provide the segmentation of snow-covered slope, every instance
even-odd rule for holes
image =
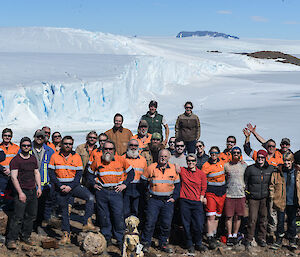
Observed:
[[[297,124],[292,117],[300,114],[300,87],[298,83],[300,75],[300,68],[294,65],[278,63],[271,60],[257,60],[235,53],[265,50],[274,50],[296,55],[300,53],[300,41],[252,40],[234,40],[201,38],[132,38],[121,36],[73,29],[47,28],[0,28],[0,121],[1,127],[8,126],[13,128],[17,139],[44,124],[48,124],[54,129],[65,133],[70,132],[78,138],[77,143],[85,139],[81,132],[96,128],[99,132],[109,128],[114,114],[120,111],[125,117],[125,125],[131,129],[136,129],[138,119],[147,109],[148,100],[155,99],[159,101],[159,109],[166,117],[172,130],[177,116],[183,111],[183,105],[186,100],[192,100],[195,105],[194,111],[200,116],[202,123],[202,138],[211,145],[216,144],[221,146],[228,134],[234,134],[242,141],[241,128],[250,120],[256,123],[266,137],[274,137],[277,141],[281,137],[288,136],[299,145],[300,139],[296,138]]]

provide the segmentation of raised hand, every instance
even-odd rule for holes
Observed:
[[[247,126],[248,130],[252,133],[254,133],[256,129],[256,125],[255,124],[253,128],[253,125],[250,123],[248,123]]]
[[[244,127],[243,132],[245,136],[246,137],[250,137],[251,133],[246,127],[245,129]]]

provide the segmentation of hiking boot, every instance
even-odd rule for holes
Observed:
[[[100,229],[98,227],[94,226],[94,225],[91,218],[89,218],[86,225],[83,225],[82,230],[85,232],[89,231],[92,232],[98,232]]]
[[[169,253],[173,253],[173,249],[168,246],[168,244],[164,244],[160,246],[159,249],[164,252]]]
[[[251,243],[247,240],[246,239],[242,242],[245,247],[245,251],[246,249],[248,251],[251,245]]]
[[[282,244],[283,237],[279,237],[281,236],[277,237],[276,241],[275,242],[270,248],[274,250],[276,250],[280,248]]]
[[[17,246],[15,241],[9,241],[7,244],[7,248],[10,250],[14,250],[18,247]]]
[[[34,245],[33,241],[28,238],[22,238],[20,241],[27,245],[32,246]]]
[[[66,231],[64,231],[64,234],[59,242],[60,246],[61,245],[71,244],[70,235],[71,234]]]
[[[228,237],[226,244],[228,246],[233,246],[234,244],[234,238],[232,237]]]
[[[194,246],[190,246],[188,249],[188,253],[191,254],[195,254],[195,250]]]
[[[206,246],[202,245],[198,246],[200,245],[196,245],[195,248],[197,251],[204,252],[208,250]]]
[[[296,250],[298,247],[296,243],[296,240],[297,239],[293,238],[289,240],[289,246],[292,250]]]
[[[209,249],[212,250],[216,249],[217,247],[216,239],[214,237],[210,236],[207,238]]]
[[[267,245],[265,241],[261,239],[259,239],[258,238],[257,243],[260,247],[266,247],[266,245]]]

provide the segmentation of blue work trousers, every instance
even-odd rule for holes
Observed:
[[[68,210],[68,206],[71,197],[76,197],[82,199],[86,201],[85,208],[85,214],[83,218],[82,224],[85,225],[87,224],[87,220],[91,217],[94,211],[94,197],[88,189],[81,185],[79,185],[75,187],[67,194],[60,192],[62,191],[56,191],[56,199],[58,202],[59,207],[61,208],[62,214],[62,231],[65,231],[70,232],[70,219]]]
[[[287,217],[287,230],[286,234],[287,238],[291,239],[295,238],[296,234],[297,234],[296,229],[297,229],[296,224],[296,218],[297,210],[297,206],[293,205],[287,205],[285,210],[284,212],[278,211],[277,214],[278,221],[277,226],[277,236],[281,235],[285,233],[284,229],[285,215],[286,213]]]
[[[142,242],[145,244],[150,245],[151,241],[154,231],[156,222],[159,220],[160,235],[159,236],[159,244],[162,245],[166,244],[168,240],[171,228],[171,224],[173,216],[174,208],[174,203],[170,202],[167,202],[167,200],[162,200],[151,197],[150,198],[147,204],[147,210],[145,227],[142,236]]]
[[[203,206],[202,202],[198,201],[194,201],[182,198],[181,200],[180,198],[180,208],[182,223],[185,231],[186,237],[186,244],[187,248],[191,247],[193,244],[193,240],[196,246],[201,246],[202,244],[202,238],[204,219],[205,214],[204,213]]]
[[[95,194],[96,200],[96,205],[98,218],[100,225],[101,232],[109,243],[113,234],[118,243],[122,243],[125,229],[124,217],[123,202],[123,196],[122,192],[115,192],[114,190],[110,190],[102,188],[101,190],[96,190]]]

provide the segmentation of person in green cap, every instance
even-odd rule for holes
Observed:
[[[148,166],[153,163],[158,161],[158,155],[159,151],[165,148],[165,146],[162,142],[162,136],[157,132],[156,132],[152,134],[152,137],[150,143],[148,143],[146,147],[142,150],[141,155],[142,156],[146,159],[147,163],[147,167]]]

